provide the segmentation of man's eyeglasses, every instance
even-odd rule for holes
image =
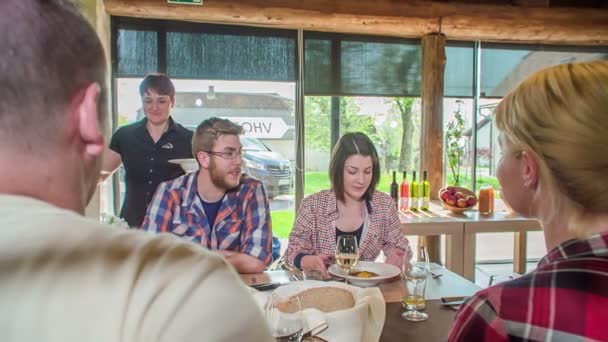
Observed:
[[[226,152],[206,151],[202,151],[213,155],[218,156],[224,159],[231,160],[242,157],[243,155],[243,150],[234,150],[232,151]]]

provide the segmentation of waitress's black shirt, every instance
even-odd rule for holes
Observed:
[[[109,148],[121,155],[122,160],[125,170],[126,193],[120,216],[124,218],[131,227],[139,227],[143,222],[147,207],[160,183],[180,176],[185,173],[179,165],[167,162],[171,159],[193,158],[191,147],[193,132],[174,122],[172,118],[169,118],[169,126],[167,130],[155,144],[146,127],[147,119],[145,118],[137,122],[121,127],[113,134]]]

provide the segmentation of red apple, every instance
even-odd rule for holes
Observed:
[[[463,198],[461,198],[457,200],[457,206],[460,208],[466,208],[467,206],[467,200]]]
[[[455,206],[457,205],[457,198],[453,196],[449,196],[445,201],[446,203],[450,205]]]
[[[440,198],[445,202],[449,196],[451,196],[450,192],[447,190],[442,190],[440,194]]]
[[[454,187],[450,186],[449,186],[446,188],[447,192],[448,190],[450,194],[453,195],[456,193],[456,189]]]
[[[477,202],[476,198],[473,196],[469,196],[466,198],[467,206],[468,207],[474,206]]]
[[[466,195],[463,193],[459,191],[454,194],[454,196],[458,199],[466,199]]]

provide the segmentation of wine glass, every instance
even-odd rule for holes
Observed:
[[[271,294],[269,297],[265,307],[265,318],[272,336],[276,341],[285,342],[300,342],[303,334],[303,322],[300,299],[296,296],[285,298],[280,298],[275,294]]]
[[[400,315],[405,319],[412,321],[423,321],[428,319],[428,314],[420,311],[426,307],[425,298],[426,284],[430,271],[430,264],[426,249],[425,247],[420,247],[418,251],[417,255],[413,255],[409,246],[405,254],[405,258],[402,269],[402,277],[405,283],[407,289],[407,293],[403,300],[404,305],[407,310]],[[407,258],[410,253],[412,257],[408,262]]]
[[[348,278],[350,271],[357,263],[359,258],[358,247],[356,236],[352,235],[342,235],[337,238],[336,253],[336,262],[342,269],[346,274],[345,278],[345,282],[348,283]]]

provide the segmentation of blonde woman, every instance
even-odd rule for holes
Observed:
[[[586,340],[608,340],[608,332],[604,322],[608,309],[608,60],[586,63],[561,65],[544,70],[529,78],[502,100],[495,113],[502,153],[497,175],[503,190],[502,195],[515,211],[525,216],[539,219],[542,223],[548,254],[541,259],[536,270],[518,279],[480,291],[460,309],[449,337],[450,341],[553,340],[581,341]]]

